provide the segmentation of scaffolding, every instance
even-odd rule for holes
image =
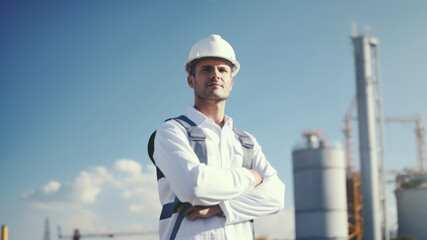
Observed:
[[[351,240],[362,240],[363,233],[362,224],[362,220],[363,220],[361,212],[362,208],[362,196],[360,192],[360,184],[361,186],[360,177],[360,172],[354,172],[346,176],[351,176],[347,178],[347,196],[348,218],[348,230],[349,234],[348,239]]]

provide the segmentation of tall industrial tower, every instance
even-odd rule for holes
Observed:
[[[353,34],[352,38],[354,46],[355,61],[356,67],[356,87],[359,133],[359,143],[361,166],[361,186],[363,209],[362,208],[363,224],[363,239],[377,240],[381,240],[383,235],[388,235],[387,225],[385,221],[385,211],[381,211],[381,206],[385,206],[384,189],[381,189],[379,182],[385,180],[383,143],[382,139],[383,133],[383,126],[382,128],[383,119],[381,101],[381,87],[379,75],[379,57],[378,40],[374,37],[366,35],[357,36]],[[382,160],[381,163],[381,171],[379,177],[378,159]]]
[[[50,219],[46,218],[44,228],[44,238],[42,239],[46,240],[50,240],[50,231],[49,220]]]

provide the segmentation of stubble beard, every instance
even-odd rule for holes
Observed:
[[[217,94],[216,94],[214,90],[209,90],[208,92],[208,87],[205,86],[203,89],[199,89],[199,85],[198,85],[197,81],[194,81],[194,91],[197,98],[203,101],[210,101],[219,102],[224,101],[228,99],[229,94],[221,94],[221,95]],[[226,95],[224,96],[220,96],[223,95]]]

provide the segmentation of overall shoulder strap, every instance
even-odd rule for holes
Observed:
[[[237,128],[233,128],[233,130],[238,137],[241,143],[243,151],[244,156],[243,161],[243,167],[247,168],[248,169],[252,169],[252,160],[254,153],[254,142],[253,142],[251,137],[246,133]],[[249,221],[251,225],[253,239],[255,239],[255,232],[254,221],[253,219],[249,220]]]
[[[241,142],[244,156],[243,161],[243,167],[250,169],[252,168],[252,160],[254,152],[254,143],[249,135],[246,133],[237,128],[234,127],[233,130],[238,137],[240,142]]]
[[[192,121],[185,116],[183,115],[173,119],[174,120],[181,124],[186,130],[189,138],[190,145],[196,154],[198,158],[201,163],[207,164],[207,154],[206,137],[201,128],[199,127]]]
[[[182,114],[181,116],[165,120],[166,121],[174,120],[181,124],[185,129],[188,135],[190,145],[196,154],[200,162],[207,164],[207,156],[206,137],[202,130],[192,121]],[[156,165],[155,161],[153,157],[154,151],[154,143],[156,132],[155,130],[150,137],[147,148],[149,156],[154,165]],[[157,179],[158,180],[164,177],[164,175],[158,167],[156,167]]]

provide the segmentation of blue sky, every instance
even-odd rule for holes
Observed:
[[[214,33],[222,35],[235,49],[241,69],[234,79],[234,86],[225,112],[234,119],[237,126],[255,135],[264,152],[287,186],[285,214],[286,232],[270,233],[270,236],[292,236],[293,191],[291,153],[303,130],[321,128],[326,132],[330,142],[343,142],[341,130],[344,115],[355,92],[355,72],[350,30],[351,22],[357,22],[360,34],[367,24],[380,42],[381,73],[384,116],[420,114],[426,121],[427,57],[427,3],[423,1],[338,1],[278,0],[264,1],[244,0],[126,1],[2,1],[0,6],[0,180],[3,189],[0,198],[0,223],[9,225],[11,238],[26,239],[42,236],[44,219],[49,216],[52,228],[61,225],[65,234],[77,226],[88,231],[155,230],[158,207],[149,205],[156,200],[149,197],[156,189],[151,180],[152,170],[145,150],[149,135],[164,119],[179,115],[193,102],[192,90],[187,86],[184,64],[191,46],[198,40]],[[416,144],[412,124],[385,124],[385,139],[387,170],[417,166]],[[388,201],[392,212],[394,206],[393,185],[388,185]],[[273,231],[260,222],[260,233]]]

